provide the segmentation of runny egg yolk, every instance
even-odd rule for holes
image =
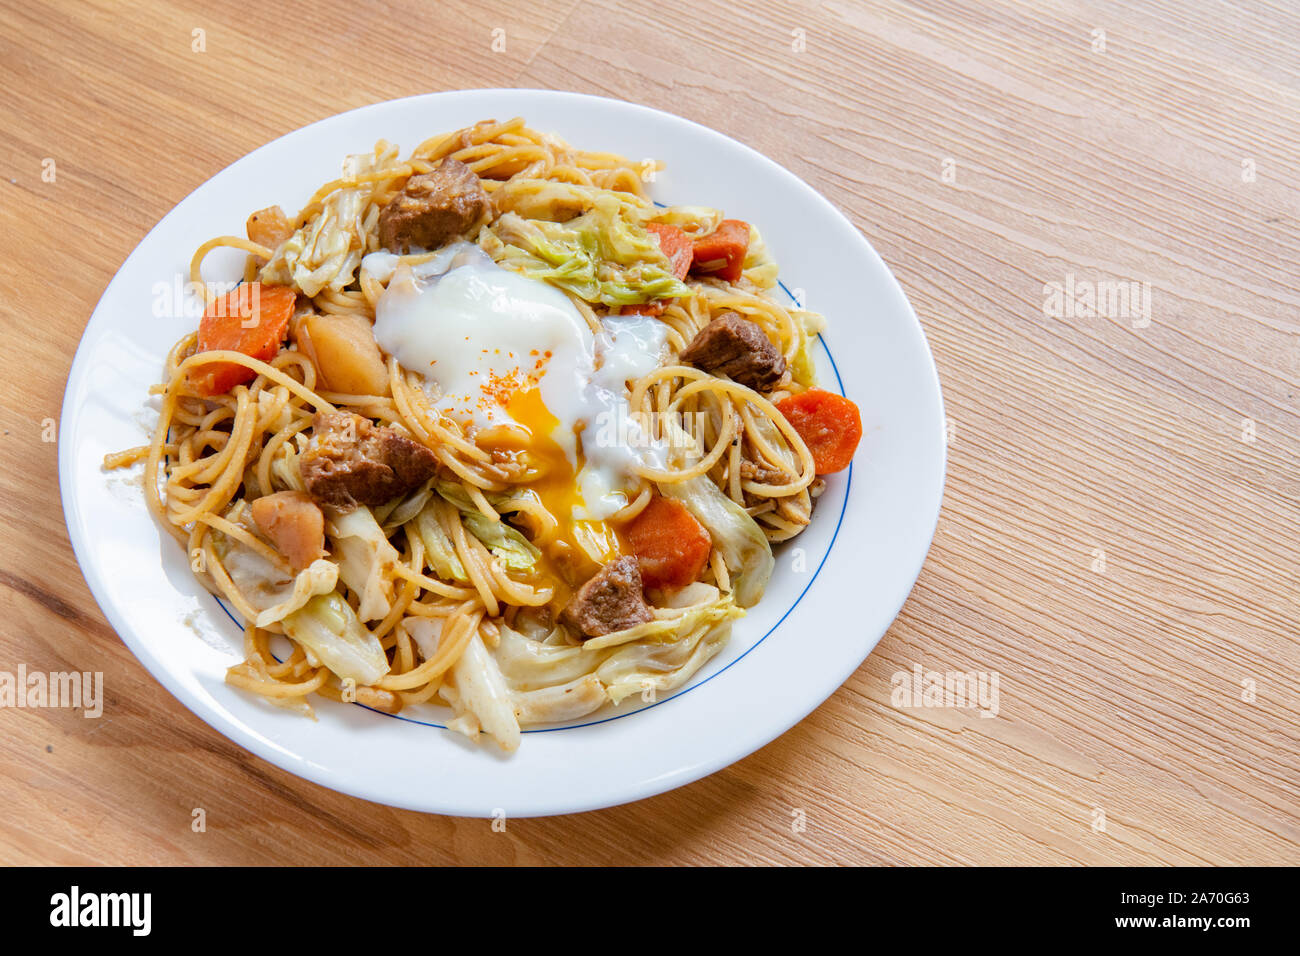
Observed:
[[[538,529],[534,543],[544,552],[551,576],[571,586],[579,584],[622,551],[616,532],[603,522],[575,520],[571,516],[586,505],[576,477],[586,462],[579,447],[576,466],[553,436],[561,421],[547,409],[537,386],[518,389],[505,400],[505,409],[513,424],[494,427],[478,433],[477,444],[484,449],[519,456],[519,461],[528,469],[521,482],[538,497],[544,507],[558,521],[554,527]]]
[[[595,332],[563,291],[503,268],[472,244],[459,243],[440,251],[434,260],[413,267],[374,252],[363,261],[361,269],[388,283],[376,306],[375,339],[404,368],[421,375],[432,406],[467,429],[476,444],[502,462],[514,462],[518,485],[532,492],[550,517],[524,512],[514,521],[527,529],[544,556],[542,571],[559,583],[575,587],[623,550],[608,519],[626,504],[638,486],[637,469],[648,462],[663,467],[630,427],[626,383],[657,366],[663,351],[667,328],[657,319],[642,316],[605,318]]]

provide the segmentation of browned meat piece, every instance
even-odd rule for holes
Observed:
[[[319,502],[337,507],[381,504],[415,489],[433,476],[438,460],[428,448],[390,428],[377,426],[368,419],[350,412],[317,412],[313,422],[313,434],[299,461],[300,472],[309,493]]]
[[[782,377],[786,369],[785,358],[758,325],[734,312],[726,312],[712,321],[697,334],[680,356],[681,361],[714,374],[725,375],[739,383],[759,391],[770,390]]]
[[[489,199],[477,175],[466,165],[455,159],[447,158],[429,172],[412,176],[402,191],[382,209],[378,222],[380,242],[392,252],[406,252],[410,246],[419,246],[432,251],[451,239],[464,234],[485,219],[490,207]]]
[[[637,558],[628,554],[611,562],[584,584],[565,607],[561,615],[561,621],[577,631],[583,639],[597,637],[652,620],[652,615],[642,595],[642,582]]]

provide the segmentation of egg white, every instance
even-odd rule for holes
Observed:
[[[551,285],[499,267],[475,245],[461,242],[414,266],[384,252],[368,255],[361,267],[388,286],[377,302],[374,334],[378,345],[404,368],[424,376],[435,407],[481,436],[512,429],[521,436],[520,446],[540,459],[558,459],[557,448],[569,468],[541,490],[544,501],[560,521],[601,522],[626,505],[638,464],[662,465],[659,448],[629,412],[627,384],[657,367],[663,360],[667,328],[658,318],[636,315],[608,317],[597,335],[566,295]]]

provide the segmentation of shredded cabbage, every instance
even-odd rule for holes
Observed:
[[[549,644],[530,639],[512,628],[503,625],[500,629],[500,641],[495,653],[502,673],[515,691],[524,692],[574,681],[592,672],[594,668],[606,655],[581,645]]]
[[[712,627],[696,627],[676,641],[665,643],[637,643],[622,646],[597,669],[596,675],[603,683],[611,700],[616,703],[633,694],[649,691],[664,692],[682,685],[726,644],[730,633],[730,621],[724,621]]]
[[[436,480],[434,488],[439,495],[463,512],[477,511],[475,504],[465,492],[460,484],[448,481]]]
[[[619,194],[600,190],[588,211],[565,223],[524,218],[515,212],[504,213],[485,231],[480,243],[498,264],[565,289],[588,302],[614,306],[642,303],[652,300],[693,295],[692,290],[676,277],[656,238],[647,231],[640,219],[646,212],[620,198]]]
[[[399,626],[404,628],[409,637],[415,642],[425,660],[430,660],[435,656],[441,640],[441,635],[444,624],[443,619],[412,616],[404,619]]]
[[[540,550],[535,546],[517,529],[500,520],[492,520],[477,511],[463,513],[466,528],[478,538],[501,563],[508,570],[526,571],[534,567],[541,555]]]
[[[801,309],[790,309],[790,316],[802,327],[803,333],[800,345],[790,366],[791,376],[797,382],[811,388],[816,382],[816,374],[811,352],[815,338],[825,329],[826,321],[821,314]]]
[[[257,627],[265,628],[303,607],[313,597],[334,591],[338,580],[338,566],[333,562],[322,558],[316,560],[296,576],[291,594],[280,603],[260,611],[254,623]]]
[[[390,612],[394,589],[394,575],[400,556],[380,527],[369,508],[359,507],[331,521],[329,529],[334,553],[339,560],[339,575],[347,586],[361,598],[358,613],[362,620],[382,619]]]
[[[541,556],[541,551],[535,546],[517,529],[501,520],[495,520],[483,514],[473,503],[458,485],[447,482],[437,482],[436,489],[439,494],[459,510],[466,528],[485,545],[504,567],[510,570],[525,571],[532,569]],[[456,580],[464,580],[463,576]]]
[[[722,211],[711,207],[682,205],[669,207],[655,210],[653,221],[675,226],[693,237],[707,235],[715,231],[723,218]]]
[[[292,574],[234,538],[229,537],[220,532],[212,532],[213,548],[227,574],[249,604],[259,612],[290,599],[296,585],[296,579]],[[233,520],[238,520],[238,513],[231,512],[226,515]]]
[[[484,645],[480,634],[476,632],[471,637],[464,651],[449,673],[442,694],[451,703],[457,719],[449,724],[469,736],[475,736],[478,728],[492,736],[505,752],[515,751],[520,743],[520,730],[512,694],[495,660]]]
[[[366,240],[360,231],[366,211],[380,182],[364,181],[362,177],[397,157],[397,147],[381,140],[376,146],[373,154],[348,155],[343,166],[343,177],[338,187],[322,199],[318,210],[277,249],[271,259],[261,270],[259,279],[272,284],[289,285],[312,297],[327,289],[337,291],[351,283],[366,249]]]
[[[654,608],[655,620],[574,646],[556,638],[556,630],[540,641],[502,624],[496,651],[487,653],[512,696],[515,718],[522,725],[570,720],[595,711],[607,701],[618,702],[630,694],[671,689],[684,683],[727,642],[731,620],[743,615],[730,594],[723,594],[714,586],[697,582],[673,594],[670,607]],[[483,718],[473,703],[453,689],[454,705],[464,718],[458,726],[464,733],[478,733],[474,717]]]
[[[376,518],[381,524],[386,534],[390,534],[398,527],[412,520],[425,506],[433,493],[433,478],[403,499],[399,499],[379,507],[372,509]]]
[[[493,195],[493,204],[499,214],[513,212],[524,218],[562,222],[576,217],[591,207],[595,191],[590,187],[571,183],[539,179],[511,179],[502,184]]]
[[[358,686],[372,685],[389,671],[389,664],[381,643],[361,622],[350,606],[336,590],[328,594],[314,596],[300,609],[286,616],[281,623],[287,635],[310,650],[318,660],[341,678],[354,680]]]
[[[779,266],[768,250],[756,226],[750,223],[751,238],[742,267],[743,273],[748,280],[761,289],[767,290],[775,287],[778,280]]]
[[[602,706],[609,699],[604,686],[596,675],[591,674],[568,683],[515,694],[514,701],[519,723],[523,725],[560,722],[574,719],[587,715]]]
[[[466,571],[455,550],[454,543],[443,529],[437,518],[434,505],[426,505],[413,520],[407,524],[407,533],[417,535],[425,548],[425,558],[429,566],[441,580],[466,583],[470,580]]]

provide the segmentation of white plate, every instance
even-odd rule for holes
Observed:
[[[390,805],[444,814],[524,816],[576,812],[645,798],[715,772],[776,738],[815,708],[858,668],[897,614],[921,569],[937,520],[945,468],[944,419],[937,377],[920,325],[891,273],[855,228],[809,185],[748,147],[682,118],[619,101],[550,91],[480,90],[434,94],[376,104],[324,120],[261,147],[212,178],[170,212],[137,247],[110,284],[87,326],[70,373],[63,405],[60,484],[70,538],[93,595],[127,645],[161,684],[210,725],[262,758],[324,786]],[[396,142],[404,154],[428,136],[486,119],[516,116],[587,149],[666,161],[651,191],[659,202],[708,205],[757,224],[781,266],[783,285],[830,320],[818,357],[822,386],[847,393],[861,408],[865,433],[852,469],[831,477],[808,531],[777,552],[777,569],[763,601],[735,625],[730,644],[685,687],[649,706],[633,701],[567,726],[527,732],[514,756],[433,727],[437,714],[388,716],[353,705],[320,702],[317,722],[290,714],[223,683],[224,670],[241,657],[241,630],[192,576],[183,550],[150,519],[141,495],[140,471],[104,473],[104,454],[146,442],[146,388],[159,379],[165,351],[198,320],[168,299],[184,283],[192,250],[212,235],[241,233],[248,212],[276,203],[295,211],[319,184],[336,177],[344,154],[368,151],[379,137]],[[206,268],[209,278],[234,278],[238,260],[214,255]]]

